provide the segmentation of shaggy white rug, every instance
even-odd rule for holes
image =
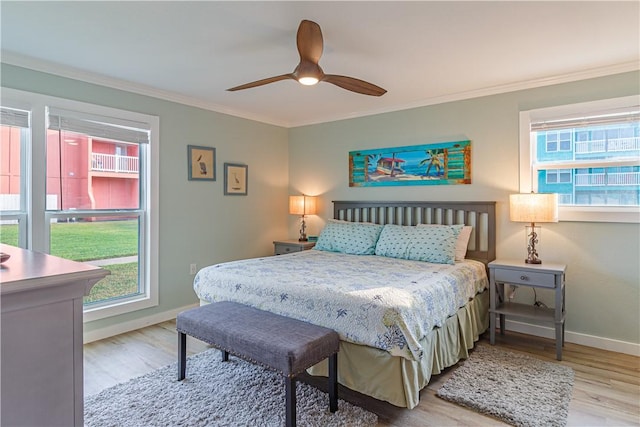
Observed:
[[[95,427],[208,426],[283,426],[285,422],[285,389],[282,375],[233,357],[227,362],[221,362],[219,350],[209,350],[187,358],[187,378],[183,381],[177,381],[177,365],[173,364],[143,376],[115,386],[85,399],[85,427]],[[298,382],[296,391],[297,405],[297,426],[355,426],[368,427],[377,425],[377,415],[339,399],[338,412],[330,413],[328,395],[309,385]]]
[[[437,392],[439,397],[492,416],[517,427],[558,427],[566,425],[569,405],[573,389],[574,373],[572,369],[556,363],[545,362],[528,356],[504,351],[492,346],[478,345],[467,360],[460,366]]]

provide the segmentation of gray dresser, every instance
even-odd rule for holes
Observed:
[[[0,267],[1,335],[1,412],[0,425],[5,426],[66,426],[83,426],[83,296],[88,294],[92,286],[110,272],[104,269],[6,245],[0,245],[0,250],[11,257]]]

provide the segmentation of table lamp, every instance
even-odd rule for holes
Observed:
[[[535,244],[538,243],[538,236],[535,223],[554,222],[558,222],[558,195],[554,193],[550,194],[533,193],[514,194],[510,195],[510,220],[516,222],[527,222],[531,224],[524,228],[531,228],[530,233],[527,229],[528,246],[527,249],[528,255],[525,262],[529,264],[541,264],[542,262],[538,257]]]
[[[298,241],[308,241],[306,230],[305,215],[312,215],[316,214],[316,197],[303,195],[299,196],[289,196],[289,213],[293,215],[301,215],[301,221],[299,237]]]

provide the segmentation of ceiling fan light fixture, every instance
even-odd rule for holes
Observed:
[[[310,76],[308,77],[300,77],[298,80],[298,82],[304,85],[309,86],[317,84],[319,81],[319,79],[315,77]]]
[[[296,40],[297,49],[300,57],[300,61],[292,73],[280,75],[252,82],[227,89],[229,91],[234,91],[251,88],[283,80],[290,79],[297,80],[300,84],[309,86],[317,84],[319,81],[330,83],[344,89],[361,94],[373,96],[380,96],[387,92],[386,90],[371,83],[351,77],[339,75],[326,75],[318,63],[323,51],[323,39],[320,27],[317,23],[307,20],[302,20],[298,29]]]

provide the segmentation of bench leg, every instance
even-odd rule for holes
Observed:
[[[337,379],[338,357],[338,352],[329,357],[329,375],[328,379],[329,393],[329,402],[330,412],[336,412],[338,409],[338,383]]]
[[[222,362],[227,362],[229,359],[229,353],[227,351],[223,350],[221,350],[222,354],[222,359],[221,357]]]
[[[285,379],[286,403],[286,427],[296,427],[296,381],[295,377],[291,376],[286,376]]]
[[[178,335],[178,381],[185,379],[186,373],[186,334],[179,332]]]

